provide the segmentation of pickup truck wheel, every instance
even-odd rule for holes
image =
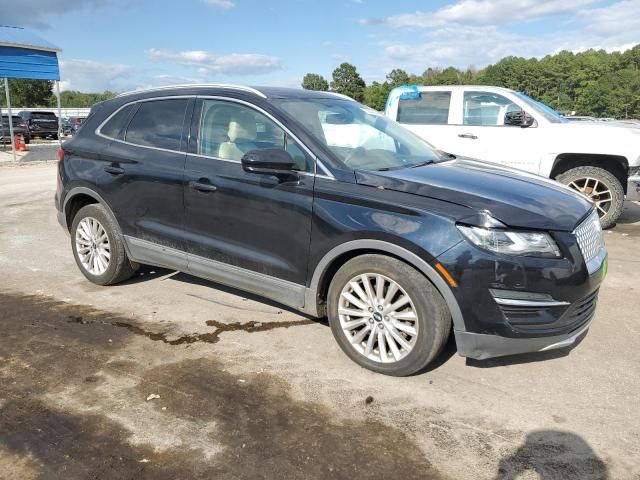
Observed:
[[[599,167],[587,166],[582,166],[571,169],[557,176],[556,180],[566,185],[593,200],[596,205],[602,227],[607,228],[613,226],[620,215],[622,211],[624,200],[624,192],[623,187],[618,178],[608,171]]]
[[[354,258],[343,265],[336,273],[329,288],[328,297],[328,314],[332,332],[342,350],[357,364],[371,370],[393,376],[404,376],[413,374],[423,369],[438,355],[445,343],[451,328],[451,315],[444,300],[436,288],[419,271],[397,259],[379,254],[368,254]]]
[[[80,209],[73,220],[71,231],[71,241],[73,253],[78,267],[87,279],[94,283],[101,285],[112,285],[128,279],[134,274],[138,266],[130,261],[125,250],[123,237],[115,220],[109,212],[101,204],[90,204]]]

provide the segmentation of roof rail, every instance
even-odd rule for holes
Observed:
[[[188,84],[170,85],[159,87],[155,87],[125,92],[118,95],[118,97],[140,93],[165,90],[177,88],[200,87],[208,87],[223,88],[253,93],[263,98],[268,98],[265,94],[254,88],[246,86],[239,85],[225,84],[206,83],[202,84]]]
[[[335,92],[330,91],[326,91],[322,93],[325,93],[330,94],[334,96],[335,96],[352,101],[356,101],[351,97],[347,96],[347,95]]]

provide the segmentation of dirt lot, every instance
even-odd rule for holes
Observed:
[[[547,479],[640,479],[640,416],[636,408],[640,393],[639,264],[640,206],[629,204],[621,223],[606,235],[610,256],[609,276],[601,291],[598,314],[589,333],[576,349],[472,363],[456,355],[452,344],[430,372],[408,378],[389,378],[360,369],[340,352],[325,322],[310,320],[279,305],[179,273],[146,267],[131,281],[116,287],[97,287],[86,281],[76,268],[66,234],[57,226],[52,199],[56,183],[53,164],[0,168],[0,378],[0,479],[255,478]]]

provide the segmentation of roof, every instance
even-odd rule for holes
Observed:
[[[21,27],[5,26],[0,25],[0,46],[9,46],[44,51],[58,52],[62,50],[34,33]]]
[[[57,55],[60,49],[32,32],[19,27],[0,26],[0,77],[29,79],[60,80],[59,66]]]
[[[224,84],[208,83],[206,84],[195,84],[173,85],[144,89],[121,93],[119,97],[138,94],[143,94],[149,92],[175,92],[181,90],[202,91],[208,89],[215,89],[232,90],[249,93],[265,98],[334,98],[339,97],[353,101],[350,97],[334,92],[324,92],[307,90],[296,88],[272,87],[267,87],[261,86],[255,87],[240,85]]]

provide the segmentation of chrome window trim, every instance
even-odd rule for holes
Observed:
[[[200,84],[181,84],[164,86],[126,92],[122,93],[116,96],[119,97],[141,93],[167,90],[179,88],[203,88],[201,87],[227,89],[252,93],[264,98],[268,98],[264,93],[252,87],[239,85],[208,83],[202,83]]]
[[[96,135],[106,139],[124,144],[141,148],[146,148],[155,150],[188,155],[235,163],[241,163],[238,161],[212,156],[167,149],[145,145],[140,145],[111,137],[101,133],[101,129],[107,123],[121,110],[130,105],[138,103],[167,99],[179,99],[184,98],[189,99],[193,98],[198,99],[209,99],[234,102],[247,106],[265,115],[275,123],[297,142],[314,161],[314,172],[297,172],[301,173],[315,175],[320,175],[324,178],[335,180],[335,178],[314,153],[294,134],[272,115],[261,108],[255,105],[245,101],[228,97],[195,95],[173,95],[171,96],[164,96],[141,99],[132,101],[122,105],[106,118],[94,131]],[[318,174],[318,168],[324,173]]]

